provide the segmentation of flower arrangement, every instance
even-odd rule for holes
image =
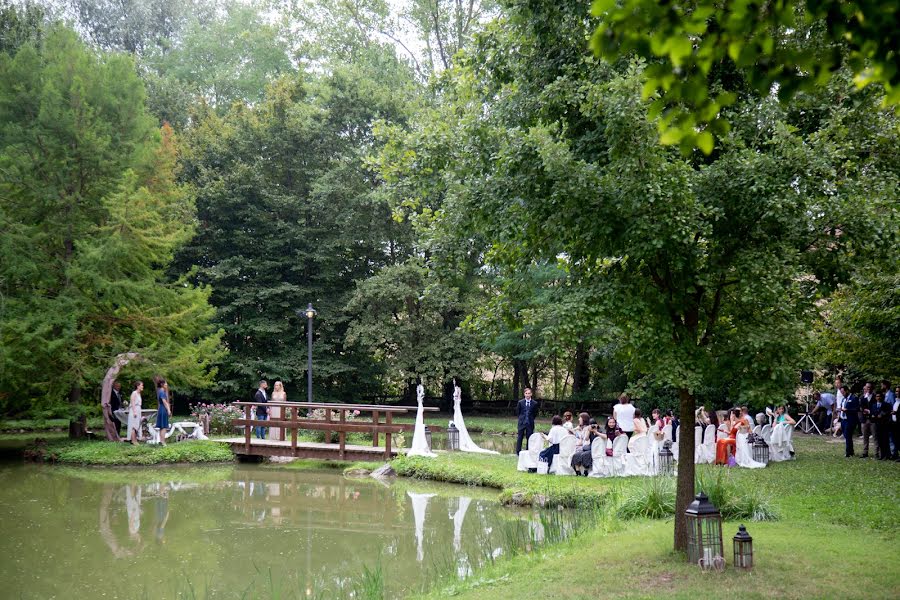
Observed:
[[[243,410],[230,404],[199,403],[201,404],[191,405],[191,417],[199,422],[204,415],[209,418],[209,432],[212,434],[230,434],[234,432],[233,419],[241,418],[244,414]]]

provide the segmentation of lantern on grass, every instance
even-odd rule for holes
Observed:
[[[432,433],[429,427],[425,424],[424,429],[426,442],[429,453],[432,451]]]
[[[454,451],[458,451],[460,446],[459,441],[459,431],[456,427],[452,420],[449,424],[447,431],[448,434],[449,450]]]
[[[753,461],[766,464],[769,462],[769,446],[761,436],[757,436],[753,444]]]
[[[733,539],[734,567],[747,570],[752,568],[753,564],[753,559],[752,538],[746,530],[745,525],[740,525],[737,533]]]
[[[666,441],[659,450],[658,461],[659,467],[658,471],[660,475],[666,475],[670,476],[674,474],[674,456],[671,450],[671,442]]]
[[[685,512],[687,522],[688,544],[688,562],[692,564],[698,564],[705,570],[712,568],[721,569],[724,565],[723,551],[722,520],[720,511],[711,503],[706,495],[701,491],[690,504]]]

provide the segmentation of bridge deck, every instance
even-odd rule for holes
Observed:
[[[345,444],[342,457],[339,444],[332,443],[304,442],[297,442],[295,451],[290,440],[252,439],[248,454],[246,440],[243,436],[220,440],[230,444],[233,451],[238,455],[271,457],[275,456],[356,461],[374,461],[386,459],[388,454],[385,447],[379,446],[366,446]],[[406,449],[399,449],[393,448],[389,451],[390,458],[400,453],[405,453]]]

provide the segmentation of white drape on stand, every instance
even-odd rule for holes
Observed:
[[[418,405],[413,438],[410,450],[407,454],[409,456],[416,456],[435,457],[438,456],[429,450],[425,434],[424,415],[423,405],[424,399],[424,388],[422,384],[417,385],[417,403]]]

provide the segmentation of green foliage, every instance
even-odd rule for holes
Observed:
[[[233,454],[227,444],[211,441],[188,441],[169,444],[165,446],[152,446],[144,444],[137,446],[129,444],[102,441],[50,443],[40,455],[46,461],[66,464],[89,465],[151,465],[169,463],[233,462]]]
[[[676,488],[674,478],[668,477],[650,477],[643,480],[640,485],[627,488],[619,502],[617,512],[618,516],[624,519],[632,519],[641,518],[660,519],[672,517],[675,511],[675,492]]]
[[[799,90],[810,91],[827,83],[837,69],[848,64],[859,88],[873,82],[883,86],[886,104],[900,104],[900,71],[897,66],[896,10],[887,10],[879,3],[842,0],[811,0],[761,4],[744,0],[722,2],[704,1],[672,5],[648,0],[594,0],[592,14],[599,19],[590,44],[598,55],[613,61],[636,54],[648,61],[643,92],[644,98],[654,98],[652,114],[663,114],[658,123],[663,144],[679,143],[686,152],[695,147],[710,155],[716,137],[724,135],[729,129],[729,118],[720,111],[734,104],[747,88],[766,96],[775,85],[780,98],[788,99]]]
[[[207,387],[214,373],[209,365],[220,353],[219,336],[209,329],[208,290],[165,275],[175,250],[193,235],[193,200],[189,189],[176,184],[176,146],[170,128],[157,132],[144,109],[144,91],[128,57],[90,53],[72,32],[57,26],[48,31],[42,46],[25,45],[12,57],[0,54],[0,170],[6,174],[0,186],[0,227],[5,231],[0,242],[0,340],[0,407],[6,411],[54,412],[67,393],[73,404],[69,413],[78,417],[81,389],[94,390],[118,353],[138,352],[146,368],[165,372],[175,386]]]

